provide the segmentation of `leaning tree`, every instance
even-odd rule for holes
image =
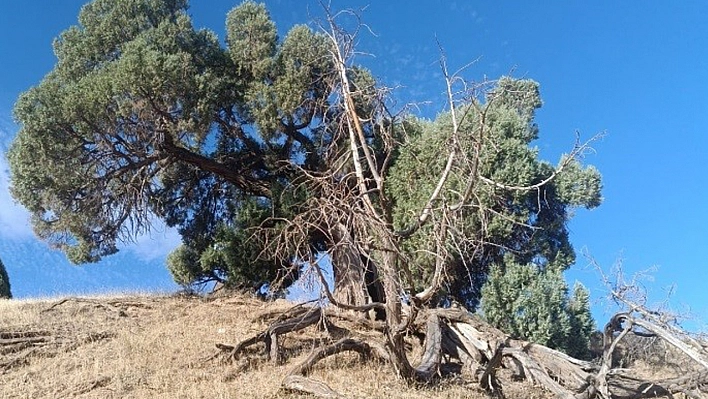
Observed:
[[[456,363],[465,375],[491,390],[505,384],[496,371],[504,365],[515,364],[520,374],[565,397],[608,397],[650,396],[658,393],[612,368],[611,357],[618,341],[636,326],[664,337],[667,330],[630,312],[614,318],[605,331],[605,352],[600,365],[578,360],[550,348],[513,338],[453,303],[475,308],[489,271],[520,267],[559,273],[575,261],[566,226],[572,207],[594,207],[600,203],[600,176],[596,170],[578,163],[588,145],[579,142],[555,165],[540,160],[532,143],[539,133],[533,115],[541,104],[537,83],[509,78],[472,84],[449,72],[442,57],[448,110],[431,122],[390,109],[388,94],[365,68],[353,64],[354,35],[337,27],[335,15],[329,15],[321,30],[296,25],[281,40],[264,6],[248,1],[228,13],[226,47],[211,32],[194,29],[186,12],[187,0],[95,0],[82,8],[78,24],[62,33],[54,44],[58,62],[45,79],[20,97],[14,111],[21,128],[9,152],[14,197],[30,210],[35,232],[80,264],[117,252],[119,242],[146,232],[157,218],[179,229],[184,244],[169,256],[169,266],[179,282],[218,280],[256,290],[267,284],[275,290],[289,285],[304,271],[320,279],[330,306],[296,308],[280,317],[265,331],[234,345],[219,345],[235,357],[254,344],[264,343],[267,357],[282,362],[281,335],[315,325],[343,320],[374,331],[375,335],[343,337],[319,347],[283,381],[286,387],[330,397],[337,395],[327,387],[305,377],[318,361],[343,351],[353,351],[391,363],[396,374],[408,381],[435,382],[444,362]],[[706,378],[687,381],[655,381],[669,391],[693,389]],[[422,358],[413,360],[406,339],[413,334],[424,338]],[[330,287],[324,277],[323,264],[331,264],[335,283]],[[705,353],[693,348],[694,358],[704,361]]]

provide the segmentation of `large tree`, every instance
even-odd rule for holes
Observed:
[[[453,99],[450,85],[450,110],[432,121],[394,114],[386,107],[385,92],[365,69],[351,64],[351,38],[340,29],[318,33],[305,26],[294,26],[281,41],[264,6],[247,1],[227,14],[226,48],[211,32],[194,29],[186,12],[186,1],[130,0],[95,0],[81,9],[79,24],[64,31],[54,43],[58,63],[42,82],[21,96],[14,111],[21,127],[9,153],[13,177],[13,195],[30,210],[36,234],[63,250],[73,262],[92,262],[117,251],[118,242],[145,232],[156,217],[179,229],[184,243],[167,259],[176,281],[186,284],[214,279],[251,290],[285,287],[294,281],[303,265],[329,260],[335,273],[331,301],[348,306],[369,306],[405,294],[422,302],[447,303],[453,299],[475,308],[490,265],[508,260],[564,269],[575,259],[566,228],[570,207],[599,205],[600,177],[594,168],[582,168],[575,159],[581,147],[554,166],[538,159],[538,151],[530,145],[538,136],[533,114],[541,102],[536,82],[503,78]]]
[[[335,275],[334,293],[341,301],[359,305],[383,299],[377,266],[353,244],[363,239],[351,226],[329,220],[308,224],[297,242],[273,251],[268,248],[292,219],[307,217],[309,203],[332,194],[331,187],[303,183],[310,175],[329,175],[345,181],[343,195],[353,191],[350,140],[344,133],[348,108],[342,96],[333,95],[345,84],[334,64],[348,60],[332,58],[335,42],[305,26],[294,26],[281,41],[265,7],[248,1],[228,13],[226,48],[209,31],[193,29],[183,0],[96,0],[81,9],[79,24],[62,33],[54,43],[58,63],[42,82],[21,96],[14,111],[22,127],[9,153],[15,197],[32,212],[35,232],[78,263],[95,261],[118,250],[118,242],[145,232],[156,217],[179,229],[185,243],[169,257],[170,268],[180,284],[217,279],[256,290],[271,282],[285,287],[297,277],[299,267],[311,254],[329,252]],[[484,178],[461,198],[466,207],[456,218],[455,239],[460,250],[450,252],[444,289],[435,294],[439,299],[454,298],[475,307],[489,266],[511,251],[522,261],[554,262],[565,268],[574,261],[565,226],[571,206],[596,206],[599,202],[599,175],[592,169],[581,169],[572,158],[563,161],[566,172],[551,180],[556,168],[538,159],[536,150],[528,146],[537,136],[532,113],[541,104],[536,83],[505,78],[485,93],[489,99],[468,98],[459,113],[467,116],[457,122],[450,112],[431,122],[388,115],[373,79],[365,69],[350,65],[344,73],[353,111],[371,118],[360,122],[359,133],[373,162],[363,166],[366,184],[387,179],[386,189],[377,194],[377,211],[407,239],[400,244],[411,270],[406,289],[421,289],[435,269],[433,222],[418,230],[418,216],[427,219],[435,205],[457,200],[470,172]],[[464,161],[457,160],[433,201],[426,202],[446,165],[440,154],[456,129]],[[475,144],[474,133],[482,123],[485,145]],[[254,236],[253,226],[267,233]],[[407,190],[412,183],[421,189]]]
[[[282,358],[278,336],[337,316],[375,330],[379,339],[370,342],[350,336],[318,349],[284,381],[288,387],[333,396],[324,387],[302,378],[319,359],[347,349],[386,359],[400,376],[409,381],[431,381],[437,375],[445,353],[459,360],[487,388],[493,388],[494,373],[504,356],[518,362],[528,375],[560,394],[608,392],[609,368],[599,369],[547,348],[512,339],[463,310],[438,307],[457,301],[474,308],[490,269],[538,270],[538,275],[558,275],[575,260],[566,225],[573,208],[600,205],[600,173],[578,162],[587,146],[578,142],[556,165],[540,160],[532,142],[539,136],[533,113],[541,104],[538,86],[534,81],[505,78],[479,85],[456,87],[461,76],[449,75],[443,58],[442,66],[448,91],[448,111],[431,121],[393,112],[387,105],[387,91],[352,60],[354,38],[328,17],[329,27],[317,32],[306,26],[295,26],[281,39],[264,6],[248,1],[228,13],[225,48],[214,34],[192,27],[185,0],[95,0],[81,9],[79,24],[64,31],[54,43],[58,62],[42,81],[21,96],[14,110],[21,128],[9,152],[14,196],[31,211],[35,232],[78,263],[95,261],[118,250],[118,243],[145,232],[156,218],[180,229],[184,244],[169,257],[169,266],[179,283],[219,279],[242,288],[285,287],[306,267],[324,282],[324,293],[335,308],[299,307],[265,331],[228,350],[234,355],[253,343],[264,342],[274,361]],[[424,355],[417,363],[410,359],[406,338],[412,334],[425,336]],[[327,261],[333,266],[334,287],[327,287],[321,265]],[[609,335],[620,328],[626,317],[615,321]],[[377,319],[362,317],[374,310]]]
[[[566,227],[570,206],[594,207],[599,203],[600,175],[592,168],[583,169],[571,155],[556,167],[540,160],[531,142],[538,137],[533,114],[541,103],[535,82],[505,78],[463,98],[450,98],[451,110],[432,121],[392,116],[376,82],[366,70],[350,64],[351,47],[344,32],[317,33],[305,26],[294,26],[281,41],[264,6],[247,1],[227,15],[226,49],[209,31],[194,29],[186,12],[186,1],[130,0],[95,0],[81,9],[79,24],[64,31],[54,43],[58,63],[42,82],[22,95],[14,109],[21,128],[9,153],[13,177],[13,195],[30,210],[37,234],[65,252],[73,262],[91,262],[117,251],[118,242],[145,232],[156,217],[179,229],[185,243],[169,257],[170,268],[180,284],[213,279],[257,290],[267,284],[286,286],[296,278],[300,267],[316,258],[330,260],[334,270],[333,295],[337,302],[359,306],[386,300],[377,249],[365,243],[369,240],[383,240],[395,248],[404,278],[386,295],[397,298],[401,291],[421,292],[435,279],[434,295],[424,294],[425,301],[457,299],[474,308],[489,266],[510,254],[517,260],[565,268],[574,261]],[[359,201],[364,201],[367,218],[360,220]],[[433,276],[443,267],[445,279]]]
[[[283,191],[294,177],[294,166],[315,170],[322,168],[319,144],[327,142],[321,123],[327,111],[333,73],[326,39],[303,26],[294,26],[282,41],[277,38],[276,29],[264,7],[248,1],[227,15],[227,48],[223,48],[211,31],[193,29],[184,0],[97,0],[82,7],[78,24],[63,32],[54,42],[57,64],[40,84],[21,95],[14,113],[22,128],[8,153],[13,175],[13,195],[30,210],[36,234],[64,251],[74,263],[91,262],[117,251],[117,244],[147,230],[156,216],[179,228],[185,243],[171,259],[178,281],[228,277],[248,263],[258,248],[243,238],[245,228],[264,219],[242,217],[255,209],[272,216],[287,215],[292,202]],[[235,247],[236,259],[206,260],[209,251],[224,241]],[[272,263],[246,279],[273,280],[283,265]]]

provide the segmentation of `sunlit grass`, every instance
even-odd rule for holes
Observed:
[[[290,393],[281,391],[280,383],[293,364],[309,354],[310,346],[302,346],[288,363],[276,366],[264,361],[252,363],[246,369],[243,362],[228,363],[218,360],[205,360],[218,352],[217,343],[233,344],[262,330],[266,325],[256,317],[266,312],[286,310],[294,304],[283,300],[267,303],[248,297],[226,297],[212,300],[140,293],[113,292],[95,296],[77,296],[78,300],[61,301],[66,297],[40,298],[0,301],[0,331],[48,331],[47,345],[1,355],[0,363],[25,355],[27,363],[0,369],[0,398],[133,398],[137,399],[174,398],[292,398]],[[487,398],[485,394],[476,387],[453,381],[443,382],[435,387],[410,387],[394,376],[388,365],[376,363],[361,363],[357,357],[344,354],[325,360],[315,368],[313,375],[349,397],[360,398]],[[544,392],[522,385],[518,392],[506,392],[507,397],[532,398],[546,397]],[[297,345],[297,338],[314,338],[323,334],[313,329],[295,333],[283,340],[285,346]]]

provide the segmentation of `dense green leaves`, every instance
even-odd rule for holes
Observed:
[[[576,282],[573,290],[573,294],[569,301],[567,306],[570,326],[570,334],[567,338],[565,348],[568,354],[574,357],[582,359],[587,359],[591,357],[590,346],[591,335],[595,332],[596,326],[590,312],[590,303],[589,292],[581,283]]]
[[[299,268],[270,254],[264,253],[263,237],[259,236],[257,227],[271,226],[269,239],[277,232],[277,226],[270,222],[270,207],[266,204],[253,200],[246,200],[239,205],[238,212],[233,223],[222,222],[217,224],[214,232],[207,235],[195,236],[187,244],[183,244],[170,254],[167,260],[167,265],[176,282],[186,286],[214,281],[222,282],[227,286],[254,293],[263,293],[267,288],[269,294],[275,295],[282,292],[296,280],[299,275]]]
[[[326,109],[328,62],[324,39],[303,26],[294,28],[280,44],[273,24],[263,6],[247,1],[228,15],[227,50],[210,31],[193,29],[184,1],[134,0],[96,0],[82,8],[78,25],[67,29],[54,43],[59,62],[41,83],[23,94],[16,104],[15,115],[22,127],[8,154],[14,178],[13,195],[31,211],[36,234],[64,251],[74,263],[93,262],[116,251],[119,243],[145,231],[155,217],[162,217],[172,226],[177,226],[189,244],[206,249],[205,241],[213,241],[217,231],[234,225],[239,201],[251,195],[266,197],[288,177],[283,162],[312,156],[311,121]]]
[[[276,27],[263,4],[258,4],[248,1],[229,12],[226,19],[227,41],[229,48],[229,53],[236,66],[244,70],[249,76],[250,80],[261,81],[267,77],[272,67],[273,57],[276,51],[277,39]]]
[[[22,95],[14,110],[22,127],[8,155],[14,176],[13,195],[30,209],[37,234],[64,250],[74,262],[94,261],[116,251],[116,241],[141,232],[149,223],[151,202],[160,188],[158,162],[170,161],[159,147],[165,139],[196,143],[210,130],[210,109],[201,106],[203,82],[209,80],[220,63],[218,41],[207,32],[195,32],[183,11],[167,2],[120,2],[100,1],[84,6],[80,18],[82,25],[68,30],[56,44],[59,60],[55,69],[38,85]],[[145,19],[134,17],[132,13],[145,14]]]
[[[0,298],[12,298],[11,287],[9,277],[6,270],[4,265],[0,260]]]
[[[452,255],[448,260],[451,271],[446,294],[472,307],[476,307],[482,284],[491,264],[513,260],[523,264],[533,261],[544,267],[550,264],[562,271],[575,261],[574,252],[568,238],[566,224],[574,207],[594,207],[600,204],[600,174],[592,167],[583,168],[576,160],[567,161],[560,174],[552,179],[557,168],[538,158],[538,150],[531,145],[538,135],[538,128],[534,122],[534,112],[541,104],[538,86],[534,81],[502,78],[483,100],[474,100],[457,110],[458,118],[462,116],[457,137],[460,154],[453,165],[452,174],[445,184],[442,198],[433,206],[448,207],[467,201],[465,208],[455,220],[447,221],[454,224],[447,250]],[[453,126],[450,114],[445,112],[433,121],[419,121],[408,124],[407,140],[402,147],[389,179],[390,193],[395,200],[394,223],[400,230],[411,223],[428,199],[447,161],[439,155],[452,147]],[[403,244],[408,256],[414,276],[414,282],[419,288],[428,281],[438,254],[433,222]],[[471,180],[469,199],[462,198]],[[474,175],[482,175],[478,181]]]
[[[600,205],[600,173],[571,159],[562,159],[557,167],[540,159],[533,143],[540,133],[533,116],[542,103],[536,82],[503,77],[482,94],[459,103],[455,116],[460,124],[455,132],[450,111],[430,121],[413,117],[392,118],[370,72],[355,65],[347,66],[347,85],[342,83],[333,58],[336,48],[329,37],[299,24],[281,38],[264,5],[246,1],[226,15],[226,46],[211,32],[193,28],[185,0],[96,0],[82,8],[78,24],[62,33],[53,45],[59,61],[43,81],[20,96],[14,112],[21,128],[8,155],[13,177],[12,195],[30,210],[35,232],[78,263],[95,261],[118,250],[119,243],[144,232],[157,217],[180,231],[184,243],[167,260],[176,281],[183,284],[216,280],[254,291],[277,280],[287,286],[297,274],[296,266],[311,254],[338,247],[337,237],[352,237],[361,252],[340,259],[380,260],[361,227],[348,224],[358,204],[337,204],[321,222],[302,214],[321,216],[316,206],[322,198],[350,199],[370,195],[386,229],[395,228],[400,265],[407,271],[400,286],[417,293],[428,285],[440,258],[445,266],[445,283],[437,298],[444,302],[455,299],[475,308],[491,266],[534,265],[539,271],[559,273],[575,261],[566,226],[573,208]],[[383,178],[380,187],[366,194],[359,192],[374,179],[357,186],[353,182],[352,149],[343,99],[346,86],[357,114],[362,142],[371,154],[360,173]],[[418,226],[420,214],[436,187],[450,152],[456,155],[439,194],[430,204],[431,221]],[[277,240],[294,219],[305,223],[288,227],[289,239]],[[273,243],[292,243],[271,251]]]
[[[106,64],[119,59],[122,55],[125,45],[143,33],[157,27],[165,22],[182,15],[187,6],[186,0],[128,0],[117,2],[113,0],[96,0],[85,5],[81,10],[79,17],[79,26],[72,27],[64,32],[55,40],[54,47],[58,60],[56,71],[67,77],[78,79],[83,75],[101,67]]]
[[[554,267],[543,269],[533,264],[519,265],[508,259],[503,265],[496,265],[491,268],[489,278],[482,290],[482,311],[486,319],[492,324],[513,336],[561,350],[574,357],[586,359],[589,355],[589,338],[595,327],[589,309],[588,291],[581,285],[576,283],[572,297],[568,296],[568,288],[559,269]]]

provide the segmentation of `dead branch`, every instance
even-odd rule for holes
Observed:
[[[644,319],[631,316],[631,314],[622,313],[615,316],[614,318],[618,320],[618,323],[628,323],[630,326],[635,325],[640,327],[656,335],[675,347],[708,371],[708,362],[705,352],[701,353],[697,351],[668,330],[657,324]]]
[[[102,308],[114,313],[119,317],[125,317],[129,315],[124,310],[115,304],[123,304],[121,301],[103,301],[86,298],[76,297],[66,297],[54,303],[48,307],[42,310],[43,313],[52,311],[58,307],[67,303],[73,302],[90,304],[96,307]],[[134,302],[124,304],[128,306],[150,307],[147,305],[141,304],[139,305]]]
[[[347,351],[353,351],[359,353],[365,361],[367,359],[372,356],[372,351],[369,345],[363,342],[348,338],[344,338],[330,345],[316,349],[311,354],[307,359],[293,369],[289,374],[299,374],[304,376],[308,375],[316,363],[327,357]]]
[[[602,359],[597,364],[575,359],[558,351],[510,336],[463,309],[430,309],[428,303],[441,288],[446,276],[450,249],[463,257],[494,244],[488,242],[488,219],[495,211],[485,206],[476,187],[486,183],[485,190],[529,191],[539,189],[554,179],[589,149],[589,142],[577,144],[560,165],[538,183],[527,186],[500,183],[483,176],[478,166],[484,145],[495,146],[486,135],[485,115],[494,97],[489,98],[486,103],[472,101],[468,107],[456,107],[459,94],[453,90],[459,77],[449,74],[443,61],[452,125],[443,168],[435,178],[435,185],[422,208],[415,210],[412,225],[395,232],[384,189],[385,173],[376,156],[374,148],[364,131],[377,122],[375,115],[359,115],[356,106],[361,97],[350,81],[349,61],[353,50],[352,37],[337,26],[332,15],[328,14],[329,29],[324,33],[332,43],[331,56],[337,77],[330,90],[335,103],[326,125],[331,126],[332,146],[325,150],[328,164],[325,172],[303,171],[292,184],[316,194],[303,203],[300,212],[290,220],[279,220],[285,226],[276,239],[264,246],[277,253],[313,267],[323,285],[322,294],[337,311],[318,307],[296,307],[284,313],[262,331],[234,345],[216,345],[232,358],[247,354],[246,349],[263,342],[265,357],[277,363],[284,360],[282,340],[285,334],[316,325],[335,331],[331,319],[356,325],[352,330],[338,328],[338,332],[320,340],[305,361],[295,366],[283,381],[284,388],[330,398],[342,397],[326,384],[307,378],[320,361],[343,352],[357,352],[363,361],[375,357],[387,361],[394,372],[408,382],[431,382],[441,375],[445,363],[458,365],[466,379],[502,396],[509,379],[498,371],[510,364],[518,368],[517,376],[534,382],[561,398],[574,399],[647,397],[682,392],[697,396],[707,384],[708,356],[676,331],[637,311],[617,315],[606,325]],[[672,345],[702,368],[687,379],[682,376],[660,380],[642,379],[612,365],[613,356],[626,338],[642,331],[650,332]],[[423,225],[435,221],[429,250],[435,257],[435,271],[422,291],[405,293],[412,303],[410,315],[403,312],[404,283],[411,273],[401,243]],[[310,246],[312,234],[322,237],[335,270],[335,289],[330,292]],[[470,210],[480,218],[480,233],[467,238],[460,222]],[[476,112],[482,122],[463,137],[459,131],[462,119]],[[410,336],[419,337],[420,360],[413,366]],[[362,311],[381,310],[385,316],[385,322],[367,320]],[[460,172],[459,188],[444,192],[454,174]],[[368,285],[370,281],[378,282],[383,293],[377,300]],[[526,229],[534,229],[529,223],[509,217],[508,221]],[[472,148],[461,149],[463,138],[472,140]],[[337,292],[337,279],[346,283],[344,292]],[[368,271],[375,274],[373,280],[366,280]],[[385,142],[392,137],[375,137]],[[471,95],[465,83],[464,95]],[[354,333],[355,328],[367,331]]]
[[[335,318],[348,321],[360,327],[368,330],[372,330],[380,332],[384,332],[385,328],[385,323],[380,321],[371,320],[367,318],[355,315],[349,312],[344,312],[336,307],[327,307],[323,309],[323,310],[326,317]]]
[[[265,347],[264,353],[268,359],[277,364],[281,362],[282,358],[279,343],[279,336],[286,333],[300,330],[317,323],[321,320],[322,314],[321,309],[316,307],[309,308],[298,308],[299,311],[284,320],[278,320],[272,324],[264,331],[239,342],[237,345],[233,346],[225,344],[217,344],[216,347],[222,351],[229,351],[228,359],[237,359],[240,354],[246,349],[253,345],[260,343],[264,343]]]
[[[0,339],[0,354],[14,353],[22,350],[29,347],[33,347],[42,346],[46,345],[51,342],[51,336],[36,336],[34,337],[27,337],[4,339]]]
[[[70,351],[84,344],[114,337],[115,333],[106,331],[102,332],[78,333],[71,331],[25,330],[0,330],[0,354],[4,358],[0,362],[0,370],[7,370],[25,365],[30,363],[31,358],[40,356],[45,357],[52,357],[62,351]]]
[[[326,384],[320,381],[299,375],[288,375],[283,380],[282,384],[285,389],[310,394],[320,398],[331,399],[346,399],[346,397],[339,394]]]

